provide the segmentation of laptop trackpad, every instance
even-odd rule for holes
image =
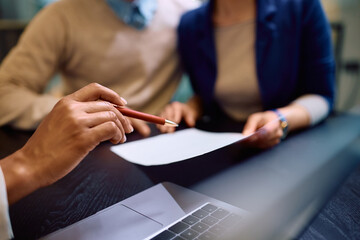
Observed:
[[[162,228],[162,225],[136,212],[121,204],[116,204],[104,210],[77,223],[76,223],[52,236],[49,236],[51,240],[61,239],[98,240],[99,239],[115,240],[122,239],[143,239]]]

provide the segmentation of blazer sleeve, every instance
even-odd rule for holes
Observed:
[[[327,101],[329,105],[329,109],[332,110],[334,105],[335,85],[335,63],[332,46],[331,37],[331,31],[329,23],[326,17],[319,0],[305,0],[304,9],[302,19],[303,19],[301,46],[300,76],[301,88],[304,93],[312,93],[322,95]]]

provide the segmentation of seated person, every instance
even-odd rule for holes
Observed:
[[[181,19],[178,29],[178,47],[183,65],[190,78],[195,94],[186,104],[175,102],[167,106],[162,115],[177,122],[183,119],[189,126],[193,126],[199,117],[218,107],[230,117],[240,122],[246,122],[242,133],[248,135],[262,128],[262,130],[245,140],[248,145],[259,148],[268,148],[277,145],[287,132],[313,125],[324,119],[334,107],[334,70],[335,66],[331,43],[330,28],[319,0],[280,0],[274,1],[256,0],[211,0],[199,8],[186,13]],[[162,132],[171,132],[175,129],[160,127]]]
[[[35,132],[24,146],[16,152],[0,161],[0,240],[12,238],[12,234],[8,212],[8,203],[12,204],[37,189],[51,184],[63,177],[75,168],[83,158],[101,142],[108,140],[115,144],[127,141],[125,134],[134,131],[128,119],[111,105],[114,104],[124,106],[127,102],[113,91],[98,84],[91,84],[74,93],[61,99],[44,119]]]
[[[176,28],[182,12],[198,6],[197,2],[189,0],[61,0],[47,6],[38,13],[26,28],[17,45],[4,60],[0,69],[0,125],[9,124],[20,129],[34,129],[60,98],[43,93],[55,73],[60,73],[62,78],[62,92],[65,96],[92,82],[97,82],[108,87],[127,99],[131,108],[151,114],[156,114],[169,102],[175,91],[182,75],[176,52]],[[143,121],[132,119],[133,126],[142,134],[147,136],[151,130]]]

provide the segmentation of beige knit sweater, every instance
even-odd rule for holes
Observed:
[[[59,72],[62,78],[64,95],[71,93],[92,82],[96,82],[112,89],[127,100],[129,107],[152,114],[158,113],[171,98],[178,84],[181,74],[176,53],[176,27],[180,17],[183,12],[197,6],[197,3],[191,0],[158,0],[158,9],[149,27],[141,32],[126,25],[113,13],[104,0],[61,0],[43,9],[31,22],[20,39],[18,45],[12,50],[4,61],[0,69],[0,126],[9,123],[18,128],[29,129],[36,127],[39,122],[52,108],[59,99],[55,97],[43,94],[45,88],[55,73]]]

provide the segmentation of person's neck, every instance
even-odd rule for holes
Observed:
[[[215,0],[214,4],[213,16],[212,18],[215,25],[220,26],[225,26],[239,23],[254,19],[255,19],[256,12],[255,4],[255,0]]]

